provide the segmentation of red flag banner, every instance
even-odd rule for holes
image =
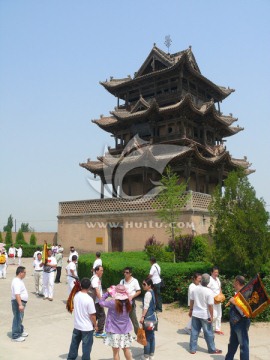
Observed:
[[[253,279],[249,281],[249,283],[244,286],[234,297],[235,303],[243,312],[246,317],[250,317],[254,318],[266,309],[266,308],[270,303],[270,299],[261,280],[261,279],[258,273]]]
[[[70,293],[69,297],[68,297],[66,305],[66,309],[72,314],[72,313],[74,309],[74,298],[77,292],[79,292],[81,289],[81,285],[79,280],[74,280],[74,286]]]

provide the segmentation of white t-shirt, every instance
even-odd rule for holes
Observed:
[[[150,303],[152,299],[152,295],[151,291],[147,291],[145,294],[144,299],[143,307],[145,310],[149,310],[148,309],[150,305]]]
[[[70,276],[77,276],[77,272],[76,265],[74,262],[70,262],[67,266],[66,268],[67,272],[67,275]],[[71,270],[75,271],[74,272],[74,274],[71,273]]]
[[[75,255],[77,256],[77,260],[76,263],[77,263],[79,256],[77,251],[75,250],[74,252],[70,252],[68,260],[70,263],[72,260],[72,256]]]
[[[95,260],[93,265],[93,269],[94,269],[98,266],[102,266],[102,260],[99,258]]]
[[[34,252],[33,257],[35,261],[37,258],[37,254],[39,253],[43,253],[39,250],[38,250]]]
[[[134,296],[134,295],[136,292],[141,290],[138,280],[132,277],[131,278],[129,282],[128,281],[127,283],[125,279],[121,279],[120,284],[126,286],[128,289],[128,293],[129,291],[130,296]]]
[[[193,283],[192,282],[189,286],[188,291],[188,306],[190,306],[190,296],[192,291],[194,291],[194,290],[196,287],[197,286]]]
[[[212,290],[214,295],[215,296],[219,294],[221,290],[221,286],[219,278],[214,279],[211,275],[210,277],[210,281],[208,285],[208,288]]]
[[[43,266],[40,267],[40,265],[42,262],[42,260],[39,260],[37,259],[33,261],[33,266],[35,271],[43,271]]]
[[[17,251],[17,257],[22,257],[22,252],[23,254],[22,248],[18,248]]]
[[[27,302],[28,300],[28,293],[27,291],[24,283],[20,278],[16,277],[12,280],[11,287],[11,299],[14,300],[16,299],[16,295],[20,295],[21,299],[22,300]]]
[[[208,305],[212,305],[214,304],[214,300],[213,293],[210,289],[201,285],[199,285],[191,292],[190,299],[190,300],[194,300],[194,302],[192,316],[203,319],[208,319],[210,315],[208,309]]]
[[[91,283],[92,287],[96,289],[98,288],[100,292],[100,296],[102,296],[103,292],[102,294],[102,289],[101,280],[97,275],[93,275],[93,277],[91,279]],[[96,297],[95,303],[98,303],[99,301],[98,297]]]
[[[153,284],[157,284],[161,282],[161,278],[160,277],[161,271],[160,266],[156,263],[152,265],[150,271],[150,275],[152,275],[152,280]]]
[[[11,256],[9,255],[14,255],[15,258],[16,254],[16,250],[15,247],[10,247],[8,251],[8,255]]]
[[[74,300],[74,328],[78,330],[85,331],[89,331],[93,330],[93,325],[90,319],[90,315],[96,313],[95,306],[92,298],[86,293],[84,293],[80,291],[75,295]]]
[[[48,257],[47,262],[48,265],[54,265],[52,266],[56,265],[55,266],[57,265],[57,262],[54,256],[50,256],[52,257]],[[50,268],[49,272],[48,270],[47,272],[46,266],[46,264],[43,270],[44,270],[44,273],[53,273],[56,269],[56,267],[51,267]]]

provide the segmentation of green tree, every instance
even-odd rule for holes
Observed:
[[[24,237],[23,231],[20,229],[17,234],[16,237],[16,244],[21,244],[19,245],[27,244]]]
[[[37,241],[36,237],[34,233],[32,233],[30,237],[30,245],[36,245]]]
[[[33,232],[34,230],[33,228],[29,226],[29,223],[22,223],[20,228],[22,231],[23,232]]]
[[[3,239],[1,231],[0,232],[0,243],[3,243]]]
[[[218,188],[215,192],[209,208],[211,217],[211,224],[209,232],[213,239],[214,247],[214,261],[222,269],[236,273],[241,272],[249,275],[253,275],[260,270],[261,265],[266,262],[270,252],[269,229],[268,223],[269,215],[265,208],[265,202],[261,199],[257,199],[255,191],[244,172],[240,171],[230,173],[224,184],[224,189]]]
[[[181,227],[176,225],[179,222],[180,216],[182,212],[182,208],[187,202],[189,198],[189,194],[186,194],[186,189],[187,183],[185,182],[179,183],[179,176],[172,171],[170,167],[167,167],[164,174],[161,179],[162,189],[160,193],[157,196],[153,204],[153,206],[156,210],[157,215],[161,220],[167,224],[166,228],[166,232],[169,233],[173,243],[175,242],[175,236],[181,232]],[[175,261],[175,250],[174,252],[174,263]]]
[[[3,228],[3,232],[4,231],[6,232],[10,230],[11,231],[13,227],[13,218],[11,214],[8,218],[7,225],[6,224]]]
[[[12,233],[10,228],[6,233],[5,239],[5,243],[8,244],[12,244]]]

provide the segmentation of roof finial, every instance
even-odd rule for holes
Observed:
[[[164,43],[165,45],[168,49],[168,55],[169,53],[169,49],[171,45],[172,41],[170,37],[170,35],[166,35],[168,36],[165,36],[165,42]]]

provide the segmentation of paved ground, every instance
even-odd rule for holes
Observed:
[[[67,292],[67,286],[65,282],[65,274],[62,278],[62,284],[55,284],[55,294],[53,302],[45,301],[35,296],[34,290],[34,277],[32,276],[31,259],[23,259],[23,264],[27,269],[27,275],[25,279],[25,283],[29,293],[29,301],[26,308],[24,321],[25,329],[30,334],[24,343],[16,343],[11,341],[11,333],[12,313],[10,303],[10,285],[17,266],[9,266],[6,280],[0,279],[0,360],[6,360],[30,359],[47,360],[66,359],[70,343],[73,326],[73,316],[68,313],[65,308],[65,303]],[[156,334],[156,360],[165,360],[170,359],[177,360],[183,358],[201,360],[210,359],[223,360],[225,355],[209,355],[206,351],[206,345],[203,338],[199,338],[199,345],[197,355],[192,355],[188,353],[189,336],[183,333],[182,329],[188,317],[177,310],[165,310],[159,317],[159,330]],[[251,353],[250,360],[268,360],[270,356],[270,324],[257,324],[252,326],[250,332]],[[113,358],[111,348],[104,346],[102,339],[95,339],[92,352],[92,360],[108,360]],[[216,346],[226,352],[229,335],[229,329],[228,324],[223,324],[224,336],[216,336]],[[135,340],[132,347],[133,358],[137,360],[143,353],[143,348]],[[139,302],[137,307],[139,315],[141,312]],[[239,360],[239,352],[234,359]],[[121,359],[125,359],[122,354]]]

